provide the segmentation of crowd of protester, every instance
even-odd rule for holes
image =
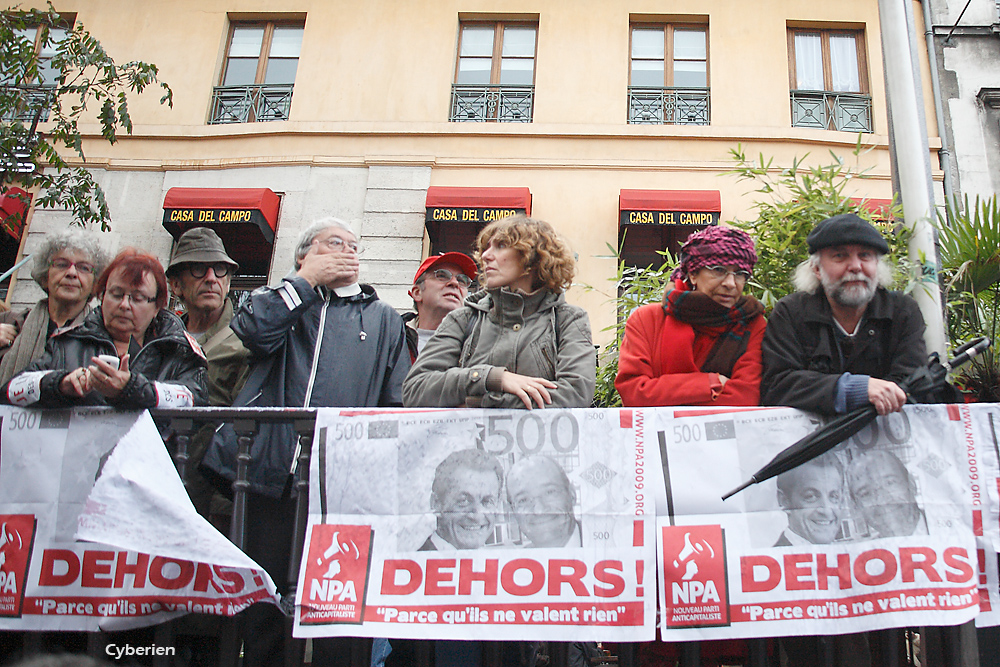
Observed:
[[[320,219],[300,234],[292,270],[276,285],[258,288],[235,314],[228,292],[238,266],[211,229],[191,228],[178,239],[165,270],[156,256],[127,247],[109,262],[93,235],[79,229],[50,235],[36,255],[32,277],[47,294],[30,311],[0,313],[0,400],[19,406],[54,407],[105,405],[126,409],[210,405],[244,407],[471,407],[527,409],[589,407],[594,395],[596,359],[587,312],[565,301],[577,264],[569,244],[548,223],[519,215],[489,223],[477,236],[473,257],[454,252],[429,257],[419,265],[409,292],[415,311],[402,317],[359,278],[360,239],[350,225],[336,218]],[[721,224],[690,235],[662,301],[642,306],[628,316],[615,384],[625,406],[725,406],[784,405],[832,416],[871,403],[881,415],[900,410],[908,398],[898,383],[926,361],[923,319],[912,297],[886,290],[891,280],[887,243],[877,229],[853,213],[821,221],[808,236],[809,258],[795,270],[797,292],[779,301],[766,321],[763,304],[745,292],[758,256],[747,233]],[[298,440],[291,424],[262,424],[251,449],[245,550],[269,573],[282,593],[291,554],[295,506],[293,486]],[[505,486],[513,507],[514,469],[503,479],[497,464],[467,455],[442,462],[430,502],[439,524],[422,549],[456,549],[481,547],[491,533],[489,518]],[[235,479],[237,446],[232,426],[208,425],[194,438],[186,482],[197,510],[221,523],[226,502],[219,492]],[[795,499],[807,480],[844,477],[844,466],[828,460],[779,483],[779,502],[790,518],[784,540],[832,537],[829,515],[805,515]],[[243,665],[281,665],[288,635],[279,608],[259,603],[246,612]],[[466,475],[490,480],[472,510],[456,510],[449,501],[450,481]],[[516,517],[528,545],[566,544],[579,538],[579,526],[567,519],[556,536],[533,531],[530,518]],[[376,664],[411,665],[416,649],[413,641],[375,640]],[[343,638],[314,641],[313,664],[347,665],[351,653]],[[788,665],[818,663],[818,639],[795,638],[781,644]],[[476,642],[437,642],[436,653],[454,663],[479,664]],[[837,654],[851,655],[851,664],[869,665],[864,634],[838,638]],[[558,465],[539,456],[517,464],[549,475],[559,498]],[[476,519],[458,530],[453,522],[458,511]],[[180,317],[166,307],[170,292],[183,308]],[[827,493],[827,505],[841,501]]]

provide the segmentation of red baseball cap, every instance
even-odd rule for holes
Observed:
[[[458,266],[461,271],[471,279],[475,280],[477,276],[477,267],[475,263],[468,255],[458,252],[448,252],[438,255],[433,255],[426,258],[420,265],[414,277],[414,285],[424,273],[438,265],[444,263],[449,263]]]

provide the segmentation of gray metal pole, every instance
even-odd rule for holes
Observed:
[[[912,294],[917,301],[927,325],[925,335],[928,351],[937,351],[944,356],[946,344],[936,258],[935,231],[931,221],[934,215],[929,146],[923,114],[923,98],[917,62],[911,54],[907,15],[909,9],[908,0],[878,0],[887,96],[891,102],[889,108],[894,134],[895,166],[898,176],[905,220],[912,232],[909,248],[910,260],[919,267],[917,285]]]
[[[951,149],[948,139],[943,104],[940,87],[940,79],[938,71],[938,61],[933,36],[933,29],[931,7],[931,0],[921,0],[923,13],[925,40],[930,62],[932,94],[934,101],[938,132],[941,142],[941,148],[938,153],[943,175],[943,185],[946,205],[950,208],[955,202],[952,181],[952,173]]]

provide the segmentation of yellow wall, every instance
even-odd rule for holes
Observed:
[[[617,239],[617,195],[621,188],[721,190],[724,220],[748,216],[751,202],[745,186],[721,174],[733,166],[728,151],[741,142],[750,154],[774,156],[778,168],[807,153],[826,163],[831,150],[849,160],[857,135],[790,127],[786,25],[803,21],[823,26],[865,28],[869,85],[873,99],[875,133],[862,138],[875,149],[862,159],[873,179],[857,183],[856,196],[891,197],[886,114],[876,3],[868,0],[817,3],[812,0],[773,0],[756,2],[657,0],[379,0],[301,0],[293,4],[276,0],[150,0],[76,0],[57,8],[72,12],[119,62],[138,59],[156,63],[174,91],[174,109],[159,106],[157,91],[131,100],[135,132],[112,148],[97,139],[84,146],[91,164],[114,170],[208,170],[250,166],[335,165],[362,167],[373,164],[430,165],[433,185],[529,186],[534,196],[534,213],[566,233],[580,257],[579,281],[605,290],[614,269],[606,248]],[[640,126],[626,124],[630,15],[689,16],[708,16],[712,122],[707,126]],[[454,75],[460,18],[512,16],[538,17],[534,118],[531,124],[449,123],[450,89]],[[298,12],[307,18],[289,121],[236,125],[206,125],[212,87],[218,82],[228,28],[227,11],[242,16]],[[614,313],[603,295],[574,289],[570,298],[591,311],[595,333],[613,321]],[[925,104],[932,151],[939,145],[929,87],[925,83]],[[922,75],[929,82],[928,58],[918,37]],[[96,136],[96,124],[84,128]],[[919,24],[919,2],[913,2]]]

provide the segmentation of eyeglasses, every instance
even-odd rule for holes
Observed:
[[[729,275],[733,276],[737,284],[744,284],[750,279],[751,275],[749,271],[741,270],[731,271],[722,266],[709,266],[704,268],[715,280],[725,280]]]
[[[218,279],[224,277],[229,274],[231,267],[229,264],[222,262],[216,263],[191,263],[187,265],[187,270],[191,276],[198,279],[202,278],[207,274],[207,270],[211,268]]]
[[[429,274],[442,282],[446,283],[454,278],[461,286],[468,288],[472,283],[472,279],[468,276],[462,273],[455,273],[447,269],[439,268],[432,271],[425,272],[421,277],[420,281],[421,283]]]
[[[52,260],[49,264],[50,268],[54,268],[63,271],[68,271],[70,268],[75,266],[78,273],[83,274],[92,275],[94,272],[94,265],[88,262],[74,262],[61,258]]]
[[[320,243],[324,244],[331,250],[339,252],[343,252],[349,249],[358,255],[363,251],[360,243],[353,241],[348,241],[336,236],[332,236],[324,240],[314,240],[313,243]]]
[[[139,306],[148,304],[156,301],[156,297],[151,297],[139,292],[126,293],[121,290],[109,290],[105,292],[105,298],[115,302],[121,302],[128,298],[131,304]]]

